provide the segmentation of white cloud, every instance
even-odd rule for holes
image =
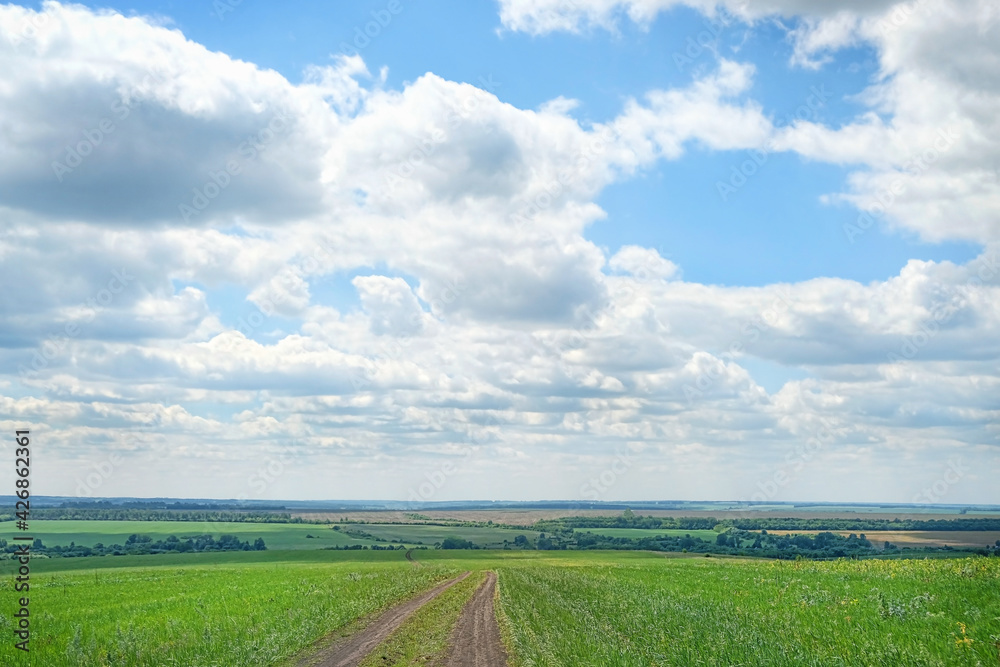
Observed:
[[[574,102],[559,97],[535,110],[519,109],[485,90],[427,74],[394,91],[355,57],[307,70],[302,84],[206,49],[149,20],[47,3],[48,28],[0,54],[0,131],[13,156],[0,162],[0,187],[15,194],[0,210],[0,283],[22,287],[1,293],[0,408],[13,418],[46,429],[58,457],[46,493],[73,493],[77,465],[119,449],[149,468],[182,470],[181,454],[203,458],[206,467],[182,490],[116,473],[102,489],[132,495],[198,493],[212,480],[219,495],[247,494],[252,461],[287,455],[284,476],[261,493],[398,497],[426,467],[457,459],[466,467],[440,497],[508,495],[507,474],[524,477],[519,493],[575,497],[589,470],[608,452],[626,446],[636,458],[634,493],[698,495],[691,472],[711,462],[713,493],[736,495],[743,487],[724,481],[752,477],[828,420],[830,461],[873,466],[893,452],[959,450],[995,471],[996,405],[1000,280],[995,244],[969,265],[912,261],[890,280],[867,284],[833,278],[751,288],[704,285],[680,280],[681,268],[651,249],[629,244],[608,254],[586,238],[587,226],[605,216],[594,200],[606,186],[665,159],[676,160],[693,150],[735,150],[775,143],[812,159],[862,166],[842,198],[862,208],[871,188],[885,187],[947,120],[961,136],[887,208],[894,224],[932,238],[996,239],[995,186],[983,168],[993,160],[994,93],[970,94],[991,81],[989,37],[976,32],[974,53],[948,48],[973,19],[947,12],[931,22],[916,15],[885,38],[870,31],[886,5],[842,4],[807,16],[794,34],[801,63],[814,63],[856,38],[877,43],[884,75],[866,97],[873,111],[838,129],[805,122],[777,132],[751,97],[754,67],[728,60],[683,88],[649,91],[604,123],[589,125],[570,116]],[[540,1],[502,3],[507,27],[537,31],[613,25],[621,11],[641,24],[674,2],[576,2],[577,11]],[[205,208],[184,221],[177,207],[213,180],[250,134],[268,126],[274,109],[286,115]],[[60,183],[51,165],[124,100],[130,111]],[[241,333],[223,327],[209,297],[222,288],[243,293],[262,321]],[[809,371],[770,394],[753,376],[748,358]],[[351,276],[361,307],[335,310],[318,296],[320,283]],[[811,11],[801,2],[729,6],[751,20],[770,13]],[[8,40],[31,14],[19,7],[2,7],[0,29]],[[813,470],[817,493],[837,496],[836,482]],[[301,322],[293,332],[274,332],[271,314]],[[18,368],[38,358],[36,373],[17,384]],[[969,497],[987,497],[986,482],[970,486]],[[145,423],[153,426],[139,440],[125,437]],[[128,283],[108,288],[117,270]]]
[[[716,18],[721,14],[749,21],[773,15],[820,17],[845,16],[847,12],[864,13],[877,13],[894,4],[896,0],[838,0],[834,2],[815,2],[808,0],[500,0],[500,20],[507,29],[538,35],[558,31],[580,32],[592,28],[615,30],[621,18],[625,18],[645,28],[660,14],[676,7],[690,7]],[[815,43],[829,42],[829,38],[824,39],[814,38]]]
[[[610,269],[628,272],[637,279],[660,278],[674,278],[680,269],[675,264],[661,257],[656,250],[630,245],[622,247],[608,262]]]
[[[792,151],[810,159],[861,168],[850,177],[847,192],[830,195],[828,202],[844,201],[877,218],[887,229],[909,231],[928,241],[960,240],[987,243],[1000,237],[1000,180],[996,166],[1000,154],[997,121],[1000,116],[1000,47],[994,33],[1000,13],[991,1],[924,0],[917,2],[804,2],[800,0],[737,1],[665,0],[502,0],[500,16],[506,28],[539,34],[559,30],[578,31],[593,26],[613,29],[621,15],[644,26],[660,13],[681,5],[699,9],[711,20],[739,20],[751,26],[766,17],[789,19],[788,34],[794,46],[790,64],[819,70],[842,48],[864,44],[875,48],[880,66],[876,80],[860,99],[871,109],[838,128],[802,120],[776,133],[750,101],[733,108],[711,103],[704,114],[697,103],[684,104],[684,111],[701,127],[681,140],[694,136],[714,150],[767,146],[769,150]],[[723,60],[718,76],[694,85],[689,92],[650,93],[651,105],[625,115],[644,118],[641,133],[657,139],[658,147],[667,156],[677,144],[670,131],[684,122],[669,101],[706,87],[713,90],[715,99],[745,91],[749,69]],[[859,219],[866,229],[876,223],[864,214]]]
[[[422,331],[424,322],[424,313],[410,287],[403,279],[380,276],[359,276],[352,280],[360,295],[362,306],[371,318],[371,331],[376,335],[390,335],[404,337],[416,335]]]

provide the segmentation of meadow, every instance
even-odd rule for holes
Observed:
[[[629,666],[670,665],[996,665],[1000,660],[1000,559],[785,561],[670,556],[645,552],[561,551],[413,551],[419,565],[406,561],[403,552],[301,550],[39,560],[33,564],[32,611],[35,627],[32,665],[158,665],[162,664],[285,665],[310,644],[331,632],[348,632],[358,619],[464,571],[497,571],[499,578],[498,614],[514,667],[561,665]],[[383,664],[423,664],[443,652],[447,632],[474,587],[471,582],[428,604],[382,646]],[[0,627],[9,637],[14,595],[6,562],[0,593],[3,604]],[[0,646],[0,664],[21,664],[9,641]]]
[[[410,545],[423,545],[432,546],[449,537],[455,537],[469,541],[483,548],[502,548],[505,541],[512,543],[518,535],[523,535],[534,543],[540,533],[529,530],[517,530],[489,527],[425,525],[415,524],[394,525],[382,524],[340,524],[341,530],[360,531],[388,541],[395,541]]]
[[[30,652],[32,665],[128,666],[183,665],[275,665],[331,632],[349,627],[356,619],[383,609],[456,573],[446,562],[433,567],[414,567],[400,555],[390,560],[377,551],[364,559],[336,558],[353,552],[311,551],[325,562],[276,560],[272,558],[237,564],[202,558],[217,554],[187,554],[174,557],[184,564],[148,566],[162,561],[156,557],[132,557],[132,563],[146,563],[146,567],[38,572],[32,575],[30,598],[34,629]],[[12,578],[6,575],[0,583],[3,612],[0,616],[0,633],[11,638],[15,597]],[[0,647],[0,665],[27,664],[7,639]],[[80,565],[82,561],[124,561],[105,557],[48,560],[50,566],[63,562]]]
[[[99,542],[106,545],[124,544],[131,534],[150,535],[155,541],[174,535],[180,538],[208,534],[216,538],[224,534],[237,535],[241,540],[253,542],[258,537],[263,538],[268,549],[316,549],[335,546],[368,545],[374,544],[373,540],[353,537],[331,530],[330,526],[290,523],[195,522],[177,521],[95,521],[73,520],[36,520],[31,523],[33,537],[41,539],[46,546],[65,546],[73,542],[78,545],[91,546]],[[0,535],[12,535],[17,533],[13,522],[0,522]]]
[[[647,665],[996,665],[1000,660],[1000,559],[797,562],[703,559],[659,559],[587,564],[580,567],[500,567],[500,603],[509,640],[520,665],[601,665],[621,667]]]
[[[620,537],[634,539],[659,536],[682,537],[688,535],[693,538],[697,538],[707,541],[714,542],[719,534],[713,530],[654,529],[620,528],[578,528],[575,532],[583,532],[610,537]]]
[[[66,546],[72,543],[91,547],[95,544],[124,544],[131,534],[149,535],[155,542],[174,534],[180,538],[208,534],[216,538],[224,534],[236,535],[240,540],[253,542],[258,537],[263,538],[268,549],[319,549],[331,547],[365,546],[402,544],[406,546],[432,546],[448,537],[456,537],[470,541],[483,548],[502,548],[505,540],[512,543],[518,535],[524,535],[534,542],[539,532],[528,530],[514,530],[492,527],[418,525],[339,524],[337,531],[330,525],[295,523],[249,523],[239,522],[36,520],[32,524],[32,536],[41,539],[46,546]],[[17,532],[13,522],[0,522],[0,535],[12,535]],[[357,531],[369,534],[371,538],[357,536]]]

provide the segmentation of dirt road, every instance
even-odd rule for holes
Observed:
[[[381,643],[413,613],[422,606],[455,584],[467,577],[471,573],[467,572],[460,576],[440,584],[431,590],[388,610],[362,630],[300,662],[300,667],[355,667],[373,650]]]
[[[449,667],[507,667],[506,653],[500,638],[500,633],[494,610],[494,600],[497,577],[494,572],[488,572],[487,578],[464,608],[451,637],[451,649],[445,664]]]

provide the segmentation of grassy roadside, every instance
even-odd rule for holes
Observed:
[[[882,561],[745,561],[695,558],[584,564],[574,567],[538,566],[528,563],[498,565],[501,623],[512,665],[641,667],[651,665],[754,665],[782,667],[805,665],[971,665],[997,665],[1000,658],[1000,559]]]
[[[32,570],[30,594],[32,627],[30,663],[8,640],[0,644],[0,665],[90,666],[229,665],[242,667],[274,665],[342,628],[347,633],[357,619],[370,618],[458,573],[446,564],[415,569],[399,555],[397,561],[283,562],[241,564],[201,564],[188,566],[57,572],[37,575]],[[0,632],[12,638],[16,600],[13,577],[3,577],[0,583]]]
[[[417,611],[382,644],[377,648],[361,663],[360,667],[409,667],[415,665],[436,664],[444,659],[448,649],[448,640],[463,608],[487,576],[484,571],[477,571],[452,587]]]
[[[507,614],[502,601],[502,589],[504,582],[502,574],[498,571],[497,576],[497,582],[493,604],[495,616],[498,624],[501,640],[508,657],[508,667],[521,667],[524,663],[518,656],[516,652],[516,636],[510,619]]]

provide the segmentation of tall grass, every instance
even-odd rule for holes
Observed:
[[[31,665],[60,666],[272,665],[329,632],[427,588],[454,572],[446,566],[415,568],[401,560],[397,562],[266,563],[257,564],[135,568],[52,573],[33,576],[29,595],[32,622]],[[12,644],[12,614],[16,597],[10,577],[0,583],[3,613],[0,617],[0,633],[6,638],[0,646],[0,665],[28,664]]]
[[[507,633],[518,657],[514,664],[526,666],[583,665],[614,667],[661,665],[746,665],[790,666],[813,665],[1000,665],[1000,559],[804,562],[741,561],[711,559],[663,560],[577,567],[508,566],[500,569],[500,595]]]

